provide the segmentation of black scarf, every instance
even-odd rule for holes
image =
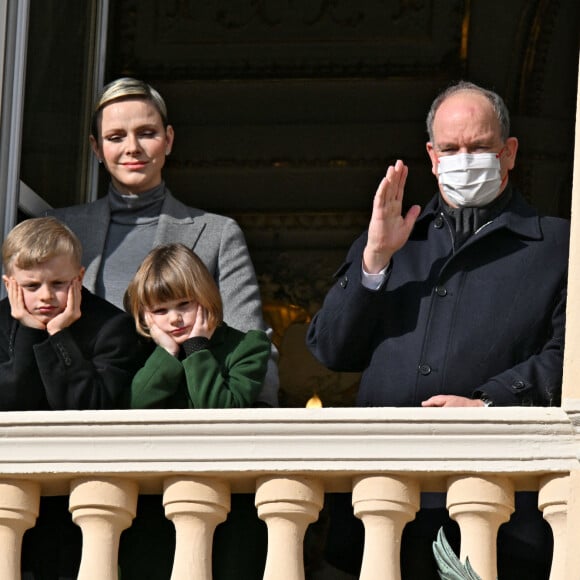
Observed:
[[[464,207],[452,208],[447,204],[439,192],[439,210],[444,212],[454,231],[455,246],[458,248],[472,235],[484,225],[494,220],[497,216],[501,214],[512,198],[512,188],[508,185],[501,194],[488,205],[481,207]]]

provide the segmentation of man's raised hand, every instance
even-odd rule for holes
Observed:
[[[388,265],[394,253],[400,249],[407,241],[417,218],[420,213],[420,206],[414,205],[409,209],[405,217],[402,216],[402,202],[406,180],[408,173],[408,168],[401,160],[397,160],[394,166],[389,166],[385,176],[382,180],[374,197],[372,214],[368,231],[368,240],[363,255],[363,267],[367,273],[376,274]]]

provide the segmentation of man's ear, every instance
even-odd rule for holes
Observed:
[[[505,142],[505,151],[502,156],[505,166],[508,171],[514,169],[519,143],[517,137],[509,137]]]
[[[436,178],[438,175],[438,159],[436,154],[432,143],[427,141],[426,145],[426,149],[432,164],[432,173]]]
[[[84,267],[81,266],[78,277],[80,282],[82,283],[84,277],[85,271],[86,271]]]

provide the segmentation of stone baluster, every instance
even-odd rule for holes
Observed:
[[[543,513],[544,519],[550,524],[554,539],[554,548],[550,580],[566,580],[567,538],[567,521],[568,501],[570,489],[570,476],[566,474],[554,474],[543,477],[540,481],[538,507]]]
[[[482,580],[497,580],[497,533],[500,525],[509,520],[511,514],[514,510],[514,491],[512,482],[508,478],[497,476],[454,476],[448,480],[447,505],[450,516],[458,522],[461,532],[461,547],[460,558],[464,563],[467,556],[475,571],[479,574]]]
[[[355,478],[353,486],[352,501],[355,515],[362,520],[365,530],[365,540],[360,580],[368,580],[382,578],[392,580],[400,580],[400,557],[401,537],[405,525],[414,518],[420,504],[420,491],[418,482],[410,478],[391,475],[372,475]]]
[[[567,510],[566,543],[566,559],[565,576],[566,580],[578,578],[580,569],[580,550],[577,548],[580,544],[580,470],[570,470],[569,490]]]
[[[5,480],[0,482],[0,578],[8,580],[20,580],[21,551],[23,534],[28,529],[33,527],[39,512],[40,486],[36,482],[16,480]]]
[[[230,489],[228,483],[210,478],[172,477],[164,482],[163,502],[166,517],[173,522],[176,532],[176,547],[171,580],[184,580],[188,579],[205,580],[212,580],[212,550],[213,536],[216,526],[225,520],[230,509]]]
[[[308,525],[317,520],[324,501],[324,488],[319,480],[298,476],[269,476],[258,479],[255,500],[259,517],[266,522],[268,530],[268,552],[263,580],[304,580],[304,567],[303,546],[305,533]]]
[[[83,542],[81,564],[77,580],[116,580],[118,575],[118,551],[121,532],[130,526],[136,513],[138,486],[134,481],[117,478],[83,478],[72,481],[69,503],[73,521],[82,529]]]

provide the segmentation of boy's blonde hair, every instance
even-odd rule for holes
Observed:
[[[127,312],[133,316],[137,331],[144,336],[151,337],[144,316],[145,310],[151,310],[160,303],[183,299],[192,300],[204,307],[208,314],[208,322],[213,326],[219,325],[223,320],[223,309],[221,297],[217,285],[205,265],[197,255],[183,244],[173,243],[154,248],[146,257],[130,283],[124,295],[124,306]]]
[[[80,241],[69,228],[54,217],[42,217],[28,219],[15,226],[9,233],[2,244],[2,257],[5,274],[11,274],[14,266],[23,269],[31,269],[53,258],[61,256],[69,257],[76,267],[81,267],[82,253],[82,246]]]

